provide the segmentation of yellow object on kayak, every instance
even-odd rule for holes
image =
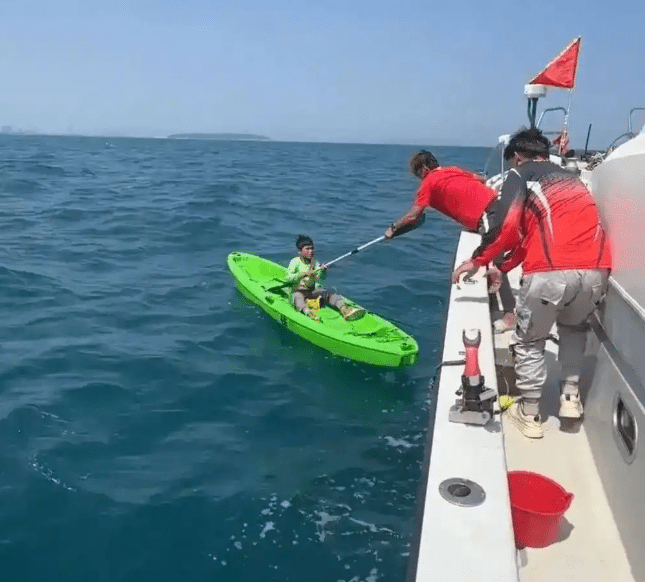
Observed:
[[[500,408],[504,410],[508,409],[514,403],[515,399],[515,398],[508,395],[501,395],[498,400]]]
[[[317,316],[321,306],[320,305],[320,297],[316,298],[308,299],[307,298],[306,303],[308,307],[313,313],[316,317]]]

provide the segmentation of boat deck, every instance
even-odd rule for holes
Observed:
[[[541,404],[541,413],[546,434],[542,439],[532,440],[526,438],[502,415],[505,454],[508,470],[525,470],[537,472],[554,480],[575,496],[564,518],[558,541],[546,548],[527,548],[517,551],[520,582],[583,582],[617,580],[629,582],[634,579],[592,455],[583,423],[564,420],[562,424],[558,417],[559,401],[557,346],[554,341],[547,341],[548,377]],[[498,361],[508,362],[508,343],[512,335],[512,331],[494,335],[496,353]],[[506,381],[513,371],[507,368],[498,382],[499,393],[503,394],[512,382]],[[520,270],[516,270],[508,276],[514,293],[519,287]]]
[[[557,344],[547,341],[549,376],[542,403],[542,412],[546,435],[540,440],[527,440],[499,413],[484,427],[448,422],[448,410],[455,401],[455,390],[459,385],[464,366],[444,366],[439,377],[432,442],[419,504],[420,519],[418,539],[412,551],[408,580],[418,582],[499,582],[506,581],[539,582],[605,582],[609,580],[635,582],[587,440],[584,425],[561,427],[557,415],[559,406]],[[489,299],[484,279],[480,272],[470,283],[452,287],[442,356],[445,362],[463,358],[462,329],[479,328],[483,334],[478,360],[487,385],[502,394],[514,391],[513,372],[508,346],[512,332],[492,335]],[[566,514],[558,541],[545,548],[516,550],[513,538],[507,480],[508,470],[527,470],[537,472],[556,481],[575,496]],[[487,497],[479,507],[458,507],[446,501],[439,493],[442,482],[453,477],[468,479],[482,486]],[[460,264],[479,244],[480,236],[462,232],[457,251],[455,265]],[[516,270],[508,275],[512,294],[518,293],[520,271]]]

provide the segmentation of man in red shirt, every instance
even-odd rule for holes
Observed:
[[[397,230],[416,222],[428,207],[433,208],[457,222],[470,231],[477,232],[485,228],[484,214],[497,197],[497,193],[485,186],[482,179],[472,172],[455,167],[440,167],[435,157],[430,152],[423,150],[411,158],[409,165],[410,172],[422,180],[412,208],[389,227],[384,234],[389,239],[397,235]]]
[[[472,172],[453,166],[441,167],[431,152],[422,150],[410,159],[409,170],[421,180],[414,203],[410,210],[393,223],[384,233],[387,239],[393,238],[407,227],[419,220],[427,208],[433,208],[454,220],[469,231],[481,233],[485,240],[495,236],[507,211],[511,201],[486,186],[481,178]],[[494,324],[496,333],[504,331],[514,324],[513,306],[509,305],[510,311]],[[492,293],[497,292],[501,284],[501,275],[494,264],[490,264],[488,271],[491,279],[497,282],[488,289]],[[507,161],[511,150],[507,148],[504,155]],[[473,273],[479,268],[473,268]]]
[[[495,237],[484,241],[470,260],[462,264],[453,274],[453,282],[457,282],[461,274],[487,264],[505,252],[514,250],[512,257],[498,267],[504,273],[522,262],[523,272],[516,308],[517,326],[513,338],[516,385],[523,396],[508,409],[509,418],[526,437],[541,438],[543,434],[539,412],[539,402],[546,379],[545,342],[553,325],[557,323],[559,338],[559,360],[562,366],[560,406],[559,417],[579,419],[583,412],[578,385],[585,348],[589,317],[604,298],[611,264],[610,249],[595,201],[585,186],[576,176],[548,160],[549,141],[538,129],[519,131],[510,141],[517,165],[509,173],[502,188],[502,197],[511,198],[511,204]]]

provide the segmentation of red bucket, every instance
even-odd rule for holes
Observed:
[[[516,547],[520,549],[526,547],[538,548],[545,547],[556,541],[559,533],[563,516],[569,507],[574,496],[566,491],[555,481],[536,473],[525,471],[510,471],[508,475],[508,479],[511,508]]]

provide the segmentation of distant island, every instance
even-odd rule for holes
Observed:
[[[168,136],[168,139],[191,139],[214,140],[271,140],[268,137],[259,135],[230,133],[184,133],[180,134],[173,134]]]

